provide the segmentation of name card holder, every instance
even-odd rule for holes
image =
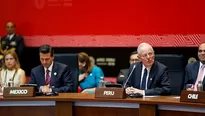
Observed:
[[[122,99],[126,98],[126,96],[125,89],[123,88],[96,88],[95,93],[95,98],[107,98],[118,99]]]
[[[205,91],[187,91],[183,90],[181,93],[180,102],[186,102],[201,103],[205,103]]]
[[[3,96],[4,98],[15,97],[34,97],[35,95],[35,91],[34,87],[5,87],[3,92]]]

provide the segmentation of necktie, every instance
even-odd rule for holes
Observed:
[[[147,69],[145,67],[143,77],[141,84],[141,88],[140,86],[141,90],[145,90],[146,88],[146,83],[147,73]]]
[[[50,78],[49,73],[50,72],[47,68],[46,73],[46,84],[47,86],[50,82]]]
[[[199,72],[196,82],[195,81],[194,91],[197,91],[197,85],[199,81],[204,81],[202,79],[205,66],[205,65],[202,65]]]

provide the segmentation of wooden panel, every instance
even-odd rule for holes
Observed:
[[[123,88],[113,88],[115,87],[111,88],[113,87],[110,87],[106,88],[96,88],[95,93],[95,98],[102,98],[117,99],[125,99],[126,97],[125,89]]]
[[[3,96],[4,98],[9,97],[13,98],[14,97],[34,97],[35,96],[35,92],[34,87],[5,87],[3,92]]]
[[[73,108],[72,103],[72,102],[58,101],[56,103],[56,116],[72,116],[73,112],[72,114],[72,106]]]
[[[0,107],[0,112],[1,116],[55,116],[55,107],[47,106],[29,107],[31,106],[8,106],[10,107],[2,106],[4,107]]]
[[[177,111],[170,111],[164,110],[160,110],[158,114],[160,114],[157,116],[205,116],[205,114],[203,113],[187,112]]]
[[[79,107],[74,107],[74,116],[139,116],[138,113],[139,113],[137,108],[133,109],[135,108],[131,109],[133,108],[114,108],[108,107],[110,108],[104,107],[83,107],[77,106]]]
[[[205,96],[205,91],[187,91],[183,90],[181,93],[180,101],[183,102],[188,102],[201,103],[205,103],[205,98],[204,100]]]
[[[139,112],[139,116],[156,116],[156,105],[153,105],[149,104],[151,105],[147,104],[140,104]]]
[[[61,93],[63,94],[59,94],[59,96],[39,96],[33,97],[15,98],[1,98],[0,101],[10,101],[8,102],[15,101],[59,101],[80,102],[110,102],[127,103],[131,103],[144,104],[148,104],[165,105],[171,105],[184,106],[201,107],[205,107],[205,104],[199,103],[198,103],[180,102],[180,99],[178,97],[172,96],[165,96],[153,97],[135,98],[117,99],[104,99],[94,98],[96,97],[92,94],[76,93]]]

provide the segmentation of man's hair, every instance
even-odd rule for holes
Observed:
[[[198,50],[199,48],[202,44],[205,44],[205,42],[201,42],[198,46]]]
[[[40,53],[44,53],[42,54],[50,53],[52,57],[54,53],[54,51],[50,45],[45,44],[41,46],[40,45],[39,52]]]
[[[154,52],[153,47],[148,43],[143,42],[143,43],[140,44],[137,49],[138,54],[141,54],[141,48],[145,46],[150,47],[153,52]]]
[[[139,53],[137,51],[133,51],[130,55],[131,56]]]
[[[16,24],[14,22],[10,21],[9,21],[6,23],[6,27],[8,23],[12,23],[14,28],[15,26],[16,28]]]

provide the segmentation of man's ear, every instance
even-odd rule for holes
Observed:
[[[140,55],[139,54],[138,57],[141,62],[142,57]]]
[[[51,60],[54,60],[54,56],[50,57],[53,59]]]

